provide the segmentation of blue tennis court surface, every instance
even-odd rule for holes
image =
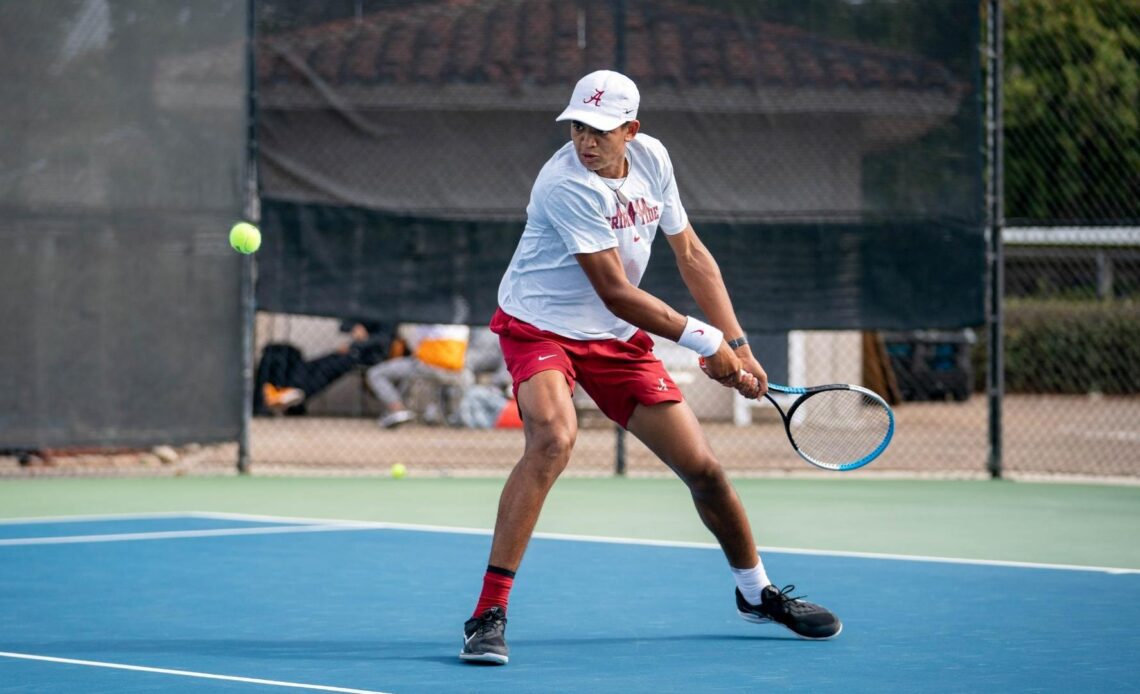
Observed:
[[[776,552],[764,553],[770,576],[838,612],[846,627],[835,642],[803,642],[777,626],[746,624],[735,615],[732,580],[720,551],[709,547],[535,538],[513,589],[508,634],[511,664],[497,669],[459,663],[460,625],[474,607],[491,538],[486,533],[197,514],[26,521],[0,524],[0,692],[448,692],[939,691],[1139,691],[1134,662],[1140,650],[1140,574],[1130,571],[1079,570]]]

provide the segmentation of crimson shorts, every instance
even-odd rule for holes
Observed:
[[[645,331],[639,330],[627,341],[615,339],[599,340],[576,340],[543,330],[497,310],[490,324],[490,330],[498,335],[507,367],[512,376],[514,391],[517,397],[519,385],[541,371],[556,370],[562,372],[572,390],[578,382],[604,414],[624,428],[637,405],[653,405],[658,403],[683,401],[682,395],[660,361],[652,352],[653,341]]]

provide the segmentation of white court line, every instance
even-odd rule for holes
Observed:
[[[1114,574],[1140,574],[1140,569],[1015,561],[974,559],[963,558],[831,550],[820,550],[767,546],[758,546],[760,552],[899,561],[907,561],[1040,569],[1096,572]],[[719,550],[720,546],[715,543],[581,535],[575,534],[537,532],[532,535],[536,538],[568,541]],[[387,522],[361,522],[361,526],[369,526],[379,529],[387,529],[462,534],[492,535],[492,530],[483,529]],[[246,520],[266,522],[283,522],[290,519],[284,517],[264,515],[227,513],[216,516],[234,520]],[[297,518],[292,520],[309,523],[333,523],[338,521],[331,519]],[[208,512],[194,512],[198,517],[216,517]]]
[[[0,546],[49,544],[226,536],[276,534],[373,529],[405,530],[453,534],[492,535],[488,529],[387,522],[355,521],[218,512],[189,512],[181,515],[188,517],[239,520],[258,522],[301,523],[305,525],[264,528],[164,532],[12,539],[0,540]],[[1119,575],[1140,574],[1140,569],[1112,567],[946,557],[832,550],[819,550],[770,546],[758,546],[760,552],[897,561],[902,561],[1091,572]],[[534,538],[568,541],[700,549],[721,549],[716,543],[581,535],[575,534],[536,532]]]
[[[177,531],[163,531],[128,533],[0,539],[0,546],[71,544],[94,542],[111,542],[212,537],[301,533],[339,531],[365,529],[374,529],[373,525],[346,523],[331,523],[326,525],[314,525],[310,524],[286,526]]]
[[[14,525],[44,523],[82,522],[113,520],[136,520],[182,518],[195,515],[182,512],[150,512],[142,513],[102,514],[55,516],[46,516],[0,519],[0,525]]]
[[[389,694],[375,690],[368,690],[282,681],[179,670],[75,659],[44,656],[0,651],[0,657],[114,669],[172,675],[195,678],[238,682],[319,691],[336,692],[348,694]]]

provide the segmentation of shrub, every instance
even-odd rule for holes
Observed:
[[[1140,304],[1133,302],[1070,302],[1019,299],[1007,301],[1005,305],[1005,390],[1012,393],[1037,393],[1082,394],[1094,392],[1113,395],[1140,393]],[[975,368],[975,388],[984,391],[986,367],[986,344],[983,338],[975,346],[972,357]]]

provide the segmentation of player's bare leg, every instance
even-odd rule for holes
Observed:
[[[688,487],[699,516],[720,544],[731,566],[741,568],[756,566],[757,551],[748,518],[741,502],[710,447],[696,417],[689,406],[682,402],[668,402],[650,406],[637,406],[626,427],[676,473]]]
[[[568,463],[577,433],[577,419],[570,389],[562,372],[550,370],[541,372],[518,386],[518,401],[524,425],[525,443],[524,453],[510,474],[501,494],[490,556],[490,564],[514,571],[518,568],[537,522],[544,501],[551,488]]]
[[[509,651],[505,638],[507,607],[509,592],[548,493],[568,463],[577,432],[577,421],[570,390],[562,373],[557,371],[543,371],[518,386],[518,402],[524,424],[525,446],[523,455],[511,472],[501,494],[490,556],[482,593],[473,615],[464,625],[464,643],[459,657],[464,661],[502,665],[509,661]]]
[[[837,636],[843,628],[840,620],[825,608],[790,595],[793,585],[781,590],[769,584],[757,551],[748,519],[740,500],[712,451],[691,409],[684,403],[664,403],[652,406],[638,406],[627,427],[671,468],[688,486],[700,517],[719,542],[734,572],[743,568],[764,577],[758,598],[746,599],[739,586],[736,592],[737,611],[744,620],[756,623],[778,623],[805,639],[824,640]]]

